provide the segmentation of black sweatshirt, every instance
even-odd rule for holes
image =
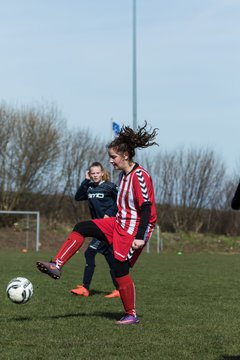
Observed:
[[[239,210],[240,208],[240,181],[239,183],[236,190],[233,198],[231,204],[232,209],[237,210]]]
[[[93,181],[85,179],[81,184],[77,191],[75,195],[75,201],[81,201],[88,200],[89,210],[90,208],[91,217],[94,219],[99,218],[103,218],[105,214],[111,217],[116,216],[117,210],[117,206],[116,202],[118,189],[116,185],[109,181],[103,181],[96,185]]]

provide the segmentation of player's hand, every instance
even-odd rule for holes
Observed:
[[[132,248],[135,250],[142,248],[144,246],[145,242],[144,240],[134,239],[132,244]]]
[[[109,217],[106,213],[103,218],[109,218]]]
[[[89,173],[89,170],[87,170],[85,174],[85,179],[87,180],[91,180]]]

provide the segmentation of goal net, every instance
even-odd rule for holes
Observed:
[[[40,212],[36,211],[0,211],[0,247],[10,248],[13,247],[19,247],[23,251],[27,251],[30,249],[34,249],[38,252],[40,245]]]

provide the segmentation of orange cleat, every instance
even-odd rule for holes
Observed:
[[[77,288],[76,289],[72,289],[71,292],[74,294],[79,295],[84,297],[88,297],[90,294],[89,290],[85,288],[85,287],[81,285],[82,286],[77,286]]]
[[[113,290],[111,293],[103,297],[108,298],[120,298],[120,292],[117,290]]]

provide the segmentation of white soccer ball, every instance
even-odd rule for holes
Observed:
[[[20,304],[28,302],[31,298],[33,294],[33,286],[31,282],[27,279],[23,277],[16,277],[11,280],[8,284],[6,290],[7,295],[10,300],[15,303]]]

